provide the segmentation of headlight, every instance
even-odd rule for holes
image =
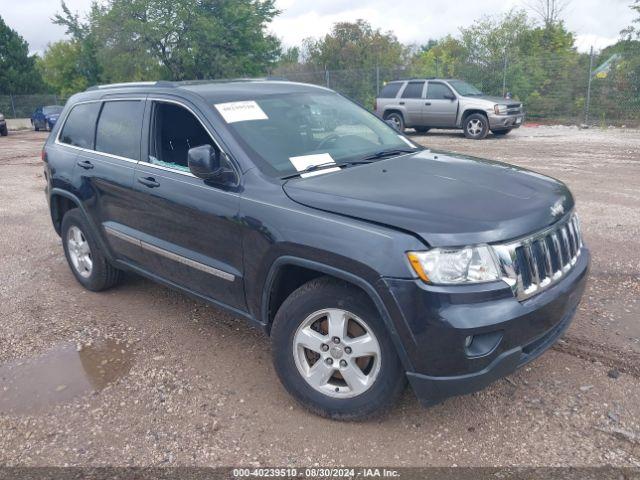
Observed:
[[[495,114],[502,115],[508,114],[507,113],[508,109],[507,105],[501,105],[497,104],[494,106],[494,110]]]
[[[499,269],[490,246],[484,245],[459,249],[442,249],[438,248],[422,252],[408,252],[407,256],[415,272],[423,281],[434,284],[452,284],[475,283],[499,280]]]
[[[6,120],[5,119],[3,114],[0,114],[0,121]]]

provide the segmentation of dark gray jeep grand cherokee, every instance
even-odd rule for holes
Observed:
[[[228,310],[260,327],[271,336],[274,366],[287,391],[312,411],[336,419],[364,418],[393,404],[408,379],[423,405],[432,405],[450,396],[472,392],[517,369],[549,348],[567,328],[584,291],[590,255],[582,241],[571,192],[557,180],[506,164],[428,150],[418,146],[368,112],[334,92],[321,87],[278,81],[234,81],[218,83],[147,83],[95,87],[71,98],[42,151],[53,227],[62,237],[65,255],[77,280],[89,290],[100,291],[116,284],[123,270],[135,272]]]

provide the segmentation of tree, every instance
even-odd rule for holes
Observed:
[[[52,20],[54,24],[66,27],[66,34],[70,36],[73,44],[67,47],[57,46],[56,55],[63,54],[63,48],[66,59],[74,61],[73,69],[75,73],[74,80],[87,85],[94,85],[100,83],[102,70],[98,58],[98,43],[94,31],[94,21],[100,12],[100,8],[96,2],[92,3],[89,15],[85,21],[81,20],[78,14],[71,12],[63,0],[61,4],[62,13],[57,13]],[[50,61],[50,65],[57,64]]]
[[[323,83],[366,105],[370,105],[377,94],[376,87],[381,86],[386,76],[395,77],[398,66],[405,65],[409,50],[399,42],[393,33],[374,29],[363,19],[355,22],[341,22],[334,24],[332,30],[321,39],[305,39],[303,47],[304,68],[309,71],[322,72],[328,70],[329,74],[320,73],[320,77],[306,79],[315,83]]]
[[[640,28],[632,25],[621,31],[622,37],[628,40],[632,40],[634,38],[640,39]],[[640,0],[635,0],[633,5],[629,7],[636,12],[638,16],[633,20],[633,23],[640,25]]]
[[[115,58],[117,77],[128,76],[152,79],[159,77],[172,80],[199,79],[264,75],[276,61],[280,53],[280,41],[266,32],[266,28],[278,11],[274,5],[274,0],[201,0],[197,2],[190,0],[110,0],[106,7],[95,10],[95,32],[102,48],[102,59]]]
[[[546,27],[554,25],[562,21],[562,16],[571,2],[571,0],[532,0],[528,7],[542,20],[544,26]]]
[[[462,70],[469,55],[467,50],[461,41],[449,35],[439,40],[430,40],[428,44],[422,47],[420,52],[415,55],[411,62],[410,75],[417,77],[457,77],[462,76]]]
[[[43,87],[42,80],[36,68],[36,59],[35,55],[29,55],[29,48],[27,42],[14,30],[7,26],[1,16],[0,18],[0,92],[8,94],[21,94],[42,92]]]
[[[55,92],[63,97],[67,97],[90,86],[89,80],[84,74],[80,67],[82,54],[82,46],[78,41],[72,40],[70,41],[60,41],[49,45],[43,56],[38,62],[39,69],[47,85]]]
[[[378,29],[373,29],[369,23],[361,19],[354,22],[338,22],[324,38],[318,40],[308,39],[304,41],[306,50],[305,59],[306,63],[324,69],[338,70],[345,69],[368,69],[377,67],[389,68],[399,66],[406,60],[407,48],[401,44],[391,32],[384,33]]]

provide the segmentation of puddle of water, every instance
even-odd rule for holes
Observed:
[[[57,346],[38,357],[16,360],[0,366],[0,413],[31,413],[44,410],[55,404],[67,402],[84,393],[105,388],[108,384],[127,374],[133,364],[133,356],[125,344],[110,340],[85,346],[79,352],[75,344],[65,343]]]

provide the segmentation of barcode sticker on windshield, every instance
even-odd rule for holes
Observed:
[[[398,135],[399,138],[408,145],[412,148],[417,148],[413,143],[403,136],[402,135]]]
[[[316,154],[292,157],[289,159],[298,172],[304,171],[306,169],[313,166],[328,165],[336,163],[331,156],[327,153],[322,154]],[[323,168],[319,170],[301,174],[300,177],[305,178],[341,170],[339,167],[330,168]]]
[[[255,101],[240,101],[236,102],[232,102],[217,104],[214,105],[227,123],[232,123],[244,121],[259,120],[264,120],[269,119],[267,115]]]

